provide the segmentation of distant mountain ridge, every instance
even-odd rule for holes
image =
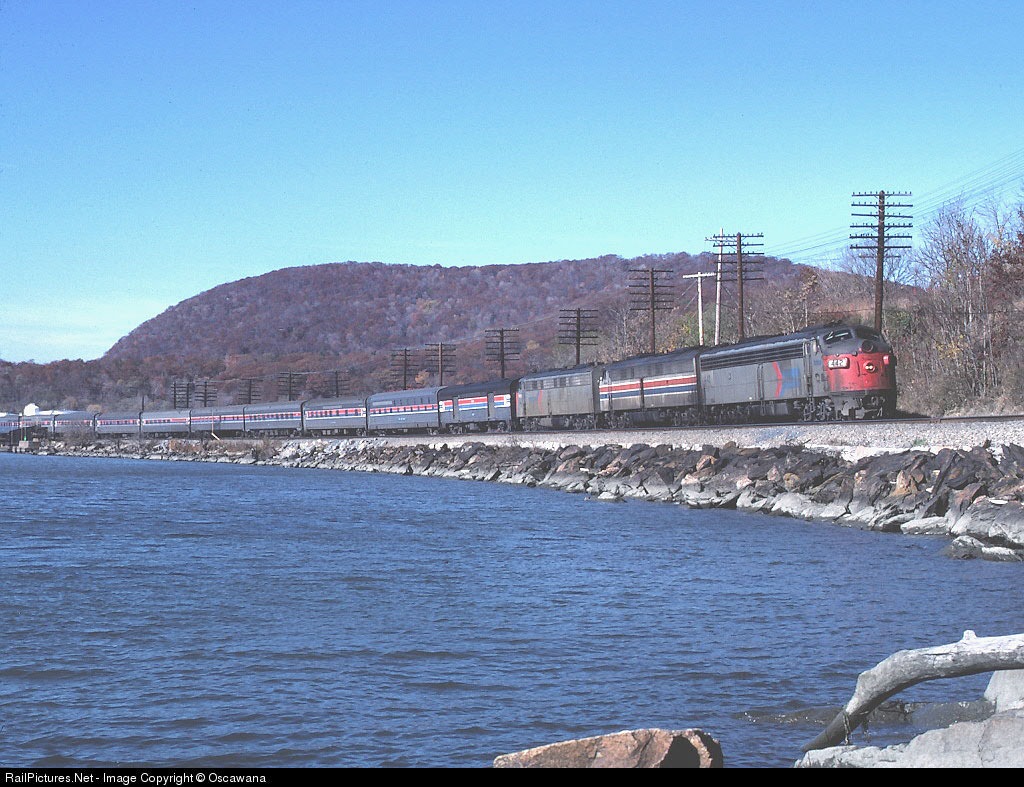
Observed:
[[[189,358],[221,358],[231,355],[273,355],[310,354],[335,356],[443,341],[458,342],[480,337],[488,328],[518,325],[556,316],[559,309],[575,306],[582,301],[604,301],[623,292],[628,269],[651,261],[680,268],[695,268],[696,260],[686,253],[628,260],[613,256],[587,260],[466,267],[423,266],[351,262],[287,268],[225,284],[185,300],[142,324],[116,343],[104,356],[111,359],[141,359],[155,356]]]

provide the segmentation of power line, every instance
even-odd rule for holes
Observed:
[[[1009,154],[989,164],[965,174],[919,196],[916,202],[916,212],[918,220],[929,220],[950,204],[960,203],[967,207],[974,207],[985,198],[1002,189],[1015,181],[1024,181],[1024,149]],[[839,255],[847,239],[846,228],[837,228],[806,236],[799,237],[779,245],[772,253],[774,257],[790,259],[795,262],[819,257],[827,251]]]

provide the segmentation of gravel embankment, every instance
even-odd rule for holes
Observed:
[[[1024,421],[948,421],[874,424],[870,423],[784,424],[760,427],[712,427],[688,429],[606,430],[578,433],[549,433],[483,434],[456,436],[428,437],[423,435],[379,438],[382,442],[398,445],[479,442],[489,445],[515,445],[554,449],[574,445],[668,445],[679,448],[697,448],[707,445],[720,446],[733,441],[740,447],[767,448],[794,445],[813,450],[840,454],[844,459],[853,460],[873,454],[923,450],[935,453],[944,448],[966,450],[987,444],[996,447],[1007,444],[1024,445]]]

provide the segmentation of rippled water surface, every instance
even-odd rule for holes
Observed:
[[[789,765],[821,727],[773,722],[776,713],[846,702],[858,674],[895,650],[955,641],[967,627],[983,636],[1023,632],[1022,566],[950,560],[937,555],[944,542],[730,512],[692,511],[665,504],[609,504],[551,491],[436,479],[225,465],[0,455],[4,507],[0,522],[0,765],[487,766],[496,755],[559,740],[640,727],[702,727],[720,739],[728,765]],[[986,683],[979,678],[939,683],[911,698],[976,699]]]

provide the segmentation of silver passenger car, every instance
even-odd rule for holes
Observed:
[[[302,429],[302,403],[298,401],[282,401],[255,405],[246,405],[244,410],[246,431],[253,433],[299,434]]]
[[[137,436],[141,434],[141,411],[101,412],[96,419],[96,434],[102,436]]]
[[[211,434],[215,435],[232,434],[241,434],[246,431],[245,406],[241,405],[196,408],[191,409],[191,430],[193,434]]]
[[[79,436],[90,437],[94,435],[95,421],[95,414],[87,411],[69,411],[53,414],[51,433],[56,437],[64,437]]]
[[[512,431],[515,415],[513,390],[516,382],[513,378],[482,383],[475,383],[446,387],[438,392],[438,402],[441,428],[458,434],[465,431]]]
[[[190,430],[190,409],[170,410],[148,411],[143,412],[141,418],[141,431],[143,435],[151,435],[155,436],[166,435],[188,434]]]
[[[304,433],[329,434],[365,434],[367,429],[367,413],[366,402],[364,398],[351,396],[331,399],[317,399],[304,402],[302,408]]]
[[[438,395],[439,387],[386,392],[370,395],[366,401],[368,428],[370,432],[394,432],[425,431],[435,434],[440,428],[438,405]]]

